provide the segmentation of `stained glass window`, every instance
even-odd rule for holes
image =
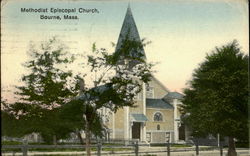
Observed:
[[[154,121],[163,121],[163,117],[161,113],[157,112],[158,113],[155,113],[154,117]]]

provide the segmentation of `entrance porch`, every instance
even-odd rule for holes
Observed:
[[[146,121],[148,121],[147,117],[143,114],[131,114],[130,117],[130,129],[129,127],[130,133],[130,139],[138,139],[140,141],[146,141]]]

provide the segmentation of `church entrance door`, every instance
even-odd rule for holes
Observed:
[[[186,125],[182,124],[181,125],[179,128],[179,140],[185,140],[185,126]]]
[[[134,122],[132,128],[132,139],[140,139],[140,130],[141,124],[138,122]]]

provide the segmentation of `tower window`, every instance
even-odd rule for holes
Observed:
[[[154,121],[163,121],[163,117],[161,113],[157,112],[158,113],[155,113],[154,117]]]
[[[147,98],[154,98],[154,88],[148,84],[146,86],[146,94]]]

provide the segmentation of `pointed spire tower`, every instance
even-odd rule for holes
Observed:
[[[123,23],[118,40],[116,47],[115,53],[116,52],[121,48],[123,44],[126,39],[133,41],[135,41],[141,43],[141,40],[135,23],[131,10],[130,6],[129,4],[127,10]],[[131,50],[129,53],[130,56],[135,57],[140,57],[140,59],[146,60],[146,56],[144,50],[144,48],[143,47],[138,50]],[[133,64],[137,64],[139,62],[133,62]]]

